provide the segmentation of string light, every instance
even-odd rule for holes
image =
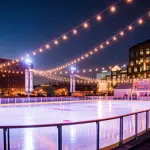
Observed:
[[[69,31],[56,38],[58,42],[55,42],[57,43],[53,45],[56,45],[61,42],[59,41],[62,40],[67,40],[69,36],[70,33],[73,33],[73,35],[76,35],[76,33],[77,35],[79,28],[80,30],[82,25],[85,29],[89,27],[89,25],[90,21],[94,20],[98,21],[102,20],[102,17],[101,17],[104,12],[105,14],[105,12],[110,10],[112,12],[116,12],[116,5],[117,5],[122,2],[125,0],[120,0],[116,2],[113,4],[114,5],[107,8],[99,13],[95,15],[83,23],[82,23]],[[35,50],[34,50],[29,54],[34,55],[36,54],[34,53],[32,52],[36,52],[37,55],[39,53],[44,52],[45,49],[53,48],[49,45],[52,45],[52,44],[54,41],[53,39],[51,42],[47,42],[50,44],[46,44]],[[22,56],[18,58],[21,60],[21,57],[25,57],[23,56]],[[132,0],[127,0],[130,1]]]
[[[48,43],[46,46],[47,49],[51,47],[50,46]]]
[[[132,30],[134,28],[131,26],[132,25],[128,26],[128,30]]]
[[[110,10],[112,13],[116,12],[116,7],[115,6],[111,6],[110,9]]]
[[[73,31],[73,34],[77,34],[78,32],[75,28]]]
[[[84,28],[88,28],[89,26],[87,22],[86,21],[83,25]]]
[[[54,42],[55,45],[58,45],[58,41],[56,39]]]
[[[124,32],[122,30],[120,33],[121,36],[124,36]]]
[[[133,23],[122,30],[122,31],[124,34],[126,30],[127,32],[129,29],[129,31],[133,29],[133,25],[137,25],[136,24],[135,20]],[[113,36],[104,42],[104,44],[111,39],[114,41],[118,40],[117,39],[116,35],[117,37],[117,35],[121,33],[120,32],[116,34],[115,35],[115,36]],[[54,71],[54,72],[62,69],[60,68],[62,67],[58,67],[50,70],[53,71]],[[93,53],[98,51],[100,47],[101,48],[103,47],[101,46],[99,47],[97,47],[93,50],[92,51]],[[83,60],[86,58],[83,56],[87,55],[85,54],[82,55],[78,58],[81,58]],[[145,16],[146,14],[147,16],[147,13],[144,15],[142,15],[144,16],[139,19],[143,19]],[[63,66],[64,69],[65,67],[65,65],[61,65]],[[68,66],[70,66],[69,62],[68,64],[67,62]],[[75,60],[79,59],[77,58],[75,59],[73,60]],[[91,51],[92,50],[88,51],[91,52]],[[102,43],[101,45],[103,45]]]
[[[108,41],[106,41],[106,45],[109,45],[111,43]]]
[[[39,52],[42,52],[43,51],[41,47],[39,50]]]
[[[114,36],[113,39],[115,42],[117,40],[116,36]]]
[[[99,21],[103,20],[102,19],[101,15],[97,15],[99,16],[96,16],[96,20]]]
[[[132,0],[126,0],[127,3],[132,3],[134,1]]]
[[[105,47],[101,44],[100,47],[102,49]]]
[[[68,38],[65,34],[63,37],[64,40],[67,40]]]
[[[141,18],[139,19],[138,20],[138,24],[141,24],[139,25],[143,24],[143,19]]]

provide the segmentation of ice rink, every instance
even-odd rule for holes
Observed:
[[[65,122],[69,122],[89,120],[96,119],[109,118],[107,117],[117,116],[134,112],[141,110],[150,109],[150,101],[144,101],[110,100],[92,100],[94,101],[80,102],[73,102],[53,104],[31,105],[26,105],[22,104],[19,106],[12,105],[10,106],[0,106],[0,125],[23,125],[44,124]],[[23,129],[10,129],[10,144],[11,150],[57,150],[57,127],[47,127],[49,128]],[[96,123],[91,123],[89,124],[66,126],[63,127],[63,150],[96,150]],[[100,147],[104,147],[110,145],[119,141],[119,119],[109,121],[100,123]],[[135,129],[135,116],[124,117],[124,139],[134,135]],[[139,132],[145,129],[145,113],[140,113],[138,119],[139,124],[138,128],[138,132]],[[1,130],[0,133],[0,149],[3,149],[3,135]]]

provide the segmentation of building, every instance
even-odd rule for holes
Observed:
[[[24,64],[19,62],[17,63],[16,63],[10,66],[5,67],[4,70],[2,67],[0,70],[0,94],[6,96],[16,95],[21,93],[23,94],[25,90],[25,79],[24,74],[25,68],[26,68],[28,67]],[[0,58],[0,64],[5,63],[11,61],[12,61],[12,60]]]
[[[146,41],[145,41],[134,46],[130,48],[129,53],[129,59],[128,72],[128,76],[131,78],[141,78],[139,77],[143,78],[143,77],[145,78],[150,77],[150,39]]]

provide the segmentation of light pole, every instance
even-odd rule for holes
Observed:
[[[31,94],[33,90],[33,75],[30,69],[32,69],[32,62],[30,58],[26,58],[25,62],[27,66],[27,69],[25,69],[25,90],[28,94],[28,98],[30,96],[30,92]]]
[[[70,93],[71,95],[74,91],[75,93],[75,74],[74,74],[76,70],[76,68],[75,67],[71,67],[70,70],[71,71],[70,76]]]

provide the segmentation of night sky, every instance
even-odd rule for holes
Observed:
[[[47,0],[35,0],[17,1],[8,0],[4,1],[1,1],[0,8],[0,57],[9,58],[13,59],[29,52],[39,47],[49,41],[57,37],[83,22],[112,4],[112,3],[117,1],[109,0],[53,0],[55,1]],[[95,47],[96,45],[105,40],[131,23],[150,9],[150,0],[134,0],[135,3],[128,5],[124,3],[119,4],[117,11],[114,15],[109,13],[105,13],[103,17],[103,21],[100,23],[92,21],[89,29],[81,31],[81,33],[77,36],[71,36],[68,41],[62,43],[51,50],[44,53],[38,55],[34,57],[33,62],[35,68],[51,68],[56,67],[73,59],[79,56],[88,50]],[[128,63],[128,51],[131,46],[150,38],[150,31],[149,20],[142,27],[136,28],[134,32],[129,33],[121,40],[93,56],[86,61],[77,65],[78,68],[85,68],[107,66],[107,65]]]

